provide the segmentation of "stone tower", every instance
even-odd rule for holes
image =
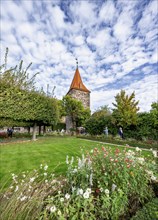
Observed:
[[[67,94],[68,95],[75,99],[76,99],[82,102],[82,103],[85,109],[86,108],[90,108],[90,92],[83,83],[79,72],[78,65],[78,61],[77,63],[77,67],[75,72],[74,77],[70,86],[70,88]],[[72,122],[69,116],[67,116],[66,119],[66,130],[70,130],[68,129],[72,128]]]

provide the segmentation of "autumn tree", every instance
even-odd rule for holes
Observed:
[[[139,101],[135,101],[135,95],[134,91],[131,95],[126,95],[125,91],[124,90],[120,90],[122,91],[115,96],[115,102],[117,103],[111,103],[113,104],[115,108],[113,110],[113,114],[112,114],[115,120],[115,124],[119,126],[126,127],[133,125],[136,125],[137,121],[137,113],[139,110],[139,109],[138,105]]]

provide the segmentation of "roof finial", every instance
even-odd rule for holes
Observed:
[[[76,63],[78,69],[78,59],[76,57]]]

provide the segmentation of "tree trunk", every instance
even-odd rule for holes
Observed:
[[[30,134],[30,127],[28,127],[28,134]]]
[[[36,123],[34,123],[33,130],[33,135],[32,140],[35,141],[36,139]]]
[[[41,135],[41,125],[39,125],[39,135]]]
[[[46,126],[44,124],[43,129],[43,133],[45,136],[46,132]]]

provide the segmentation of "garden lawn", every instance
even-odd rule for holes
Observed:
[[[67,167],[65,162],[67,154],[70,158],[73,156],[78,156],[82,154],[82,149],[84,153],[85,152],[97,147],[99,148],[104,145],[105,147],[108,146],[114,149],[119,148],[124,149],[124,147],[119,147],[108,144],[103,144],[91,141],[83,140],[73,137],[45,137],[40,139],[36,141],[30,141],[26,142],[16,143],[0,144],[0,176],[1,180],[0,183],[0,187],[2,187],[6,181],[8,182],[7,186],[11,180],[9,181],[11,177],[11,173],[19,174],[23,171],[31,171],[34,169],[39,169],[41,163],[42,165],[48,164],[48,172],[55,173],[59,175],[65,173]],[[144,154],[147,156],[151,154],[149,151],[144,151]]]

